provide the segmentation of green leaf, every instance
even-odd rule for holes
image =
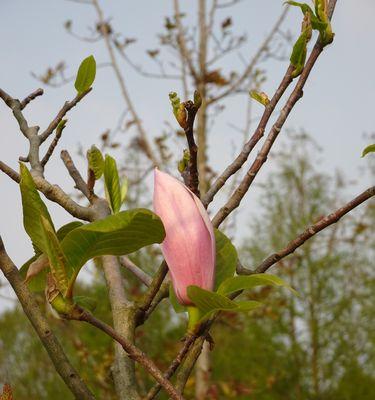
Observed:
[[[48,267],[30,279],[27,283],[29,290],[33,292],[43,292],[45,288],[46,284],[46,276],[48,272]],[[71,231],[76,228],[83,225],[83,223],[79,221],[74,221],[60,227],[56,234],[59,241],[61,242],[64,237]],[[39,250],[38,253],[24,263],[20,269],[20,273],[23,279],[26,278],[29,267],[42,253]]]
[[[110,155],[106,155],[104,165],[104,176],[106,192],[108,196],[108,200],[112,209],[113,213],[117,213],[120,209],[121,205],[121,190],[119,176],[117,167],[116,162]]]
[[[200,311],[202,315],[200,321],[203,321],[214,313],[218,311],[248,311],[253,309],[263,304],[258,302],[253,301],[249,302],[236,302],[226,297],[221,294],[214,292],[205,290],[197,286],[189,286],[187,289],[187,294],[190,299]]]
[[[65,297],[68,287],[68,281],[66,267],[66,259],[56,234],[53,228],[48,220],[42,216],[40,216],[41,222],[44,232],[45,242],[44,249],[49,261],[50,269],[53,277],[56,283],[56,285],[61,294]]]
[[[264,106],[266,106],[268,105],[270,101],[266,93],[262,92],[258,92],[255,90],[251,90],[250,93],[250,97],[252,98]]]
[[[66,258],[69,269],[69,277],[74,280],[82,266],[89,260],[95,257],[106,255],[123,255],[131,253],[143,247],[156,243],[160,243],[164,240],[165,234],[163,224],[157,215],[146,209],[133,209],[135,210],[124,211],[95,222],[81,226],[68,233],[62,241],[61,246]]]
[[[170,282],[169,289],[169,299],[172,306],[175,312],[178,313],[186,312],[186,307],[185,307],[179,303],[174,290],[172,282]]]
[[[362,155],[362,157],[364,157],[368,154],[374,152],[375,152],[375,144],[372,144],[368,146],[363,150]]]
[[[299,7],[304,15],[307,13],[314,15],[314,13],[310,6],[308,4],[304,3],[302,3],[294,1],[286,1],[285,3],[290,5]]]
[[[96,180],[97,180],[102,176],[104,169],[104,160],[103,156],[101,152],[97,147],[93,145],[87,152],[87,156],[89,167],[93,172]]]
[[[53,224],[47,208],[41,198],[37,190],[33,179],[28,169],[24,164],[20,163],[20,188],[22,200],[23,214],[23,222],[25,230],[31,239],[35,250],[40,253],[45,251],[43,246],[45,245],[44,238],[44,231],[39,217],[42,216],[49,221],[49,222],[53,230]]]
[[[73,221],[71,222],[66,224],[60,227],[56,233],[57,237],[58,237],[59,241],[62,241],[67,234],[69,233],[73,230],[83,225],[85,225],[80,221]]]
[[[218,293],[226,296],[230,294],[238,291],[247,289],[251,289],[257,286],[263,286],[267,285],[274,286],[279,286],[284,287],[290,290],[295,294],[298,295],[298,294],[290,285],[280,278],[276,276],[269,274],[252,274],[254,275],[242,276],[238,276],[230,278],[226,280],[222,283],[218,289]]]
[[[122,205],[125,201],[127,196],[128,186],[128,181],[127,177],[125,177],[121,185],[121,203]]]
[[[328,23],[324,22],[325,21],[320,20],[318,16],[314,14],[314,12],[309,5],[305,3],[301,3],[293,1],[288,1],[285,3],[292,5],[292,6],[296,6],[300,8],[304,16],[307,12],[309,14],[311,22],[311,25],[314,30],[318,30],[320,33],[324,33],[324,32],[328,26]]]
[[[219,230],[215,229],[216,253],[216,261],[215,284],[215,291],[222,282],[228,278],[233,277],[235,273],[237,264],[238,256],[236,249],[233,245],[228,237]]]
[[[84,92],[88,90],[92,85],[95,79],[96,71],[96,63],[95,58],[91,55],[83,60],[78,70],[77,76],[75,82],[75,88],[79,94]]]
[[[46,277],[48,272],[48,268],[46,268],[36,275],[30,279],[27,283],[28,288],[32,292],[43,292],[45,288],[46,284]],[[20,269],[20,273],[24,280],[25,279],[26,279],[27,272],[29,268],[29,266],[40,256],[40,252],[38,255],[34,255],[34,256],[24,263]]]
[[[292,75],[293,77],[297,77],[302,71],[304,67],[307,53],[308,32],[306,30],[301,33],[301,34],[294,45],[290,60],[291,63],[295,68]]]

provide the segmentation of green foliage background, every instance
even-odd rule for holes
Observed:
[[[287,290],[260,288],[242,296],[242,300],[262,300],[267,306],[254,311],[251,315],[226,313],[219,319],[212,332],[215,346],[212,352],[212,367],[211,386],[208,399],[307,400],[370,400],[374,399],[375,377],[375,337],[372,322],[375,316],[373,297],[375,280],[373,266],[375,243],[373,224],[375,213],[374,202],[369,203],[310,241],[271,272],[276,273],[299,291],[301,297],[297,298]],[[261,188],[259,209],[255,216],[250,217],[248,234],[239,250],[241,261],[248,267],[254,266],[274,250],[282,247],[310,223],[317,220],[344,201],[346,184],[339,174],[329,176],[319,171],[319,149],[305,134],[293,136],[287,151],[281,151],[276,157],[277,167]],[[10,380],[17,400],[36,399],[68,400],[72,398],[62,383],[20,308],[16,307],[0,316],[0,381]],[[82,323],[57,320],[49,316],[50,322],[72,361],[93,390],[98,399],[115,399],[110,367],[113,359],[113,349],[111,341],[99,331]],[[164,370],[179,349],[186,325],[185,316],[175,313],[165,300],[144,326],[137,330],[137,342],[157,363]],[[96,315],[111,324],[109,302],[100,263],[96,261],[89,269],[91,275],[90,284],[77,286],[77,294],[97,299]],[[135,256],[134,261],[150,266],[156,265],[157,250],[152,249]],[[139,299],[144,289],[124,270],[125,280],[131,295]],[[143,392],[154,382],[138,367]],[[187,383],[186,399],[194,399],[194,373]],[[40,306],[48,313],[44,299],[40,296]],[[158,398],[167,399],[162,392]]]

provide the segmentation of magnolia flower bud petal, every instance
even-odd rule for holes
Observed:
[[[207,212],[198,198],[182,183],[168,174],[155,170],[154,183],[154,209],[161,219],[165,228],[166,236],[162,246],[162,251],[168,265],[177,298],[184,305],[192,304],[187,295],[187,286],[195,285],[208,290],[212,290],[214,285],[215,259],[215,240],[213,228]]]

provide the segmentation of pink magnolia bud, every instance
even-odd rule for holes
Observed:
[[[192,304],[187,295],[187,286],[195,285],[208,290],[212,290],[214,285],[215,263],[215,239],[213,227],[206,210],[199,199],[181,182],[167,174],[155,169],[154,180],[154,210],[161,219],[165,228],[166,236],[161,246],[164,257],[168,265],[176,295],[180,303],[186,305]]]

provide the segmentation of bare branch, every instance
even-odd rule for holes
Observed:
[[[34,181],[38,190],[42,192],[48,199],[60,205],[68,212],[73,216],[83,220],[92,221],[95,215],[95,210],[87,207],[83,207],[78,204],[71,199],[58,185],[53,185],[51,184],[43,178],[34,176]],[[0,162],[0,169],[13,180],[18,183],[20,182],[20,178],[19,174],[10,167],[1,161]]]
[[[171,399],[178,400],[183,400],[183,396],[178,393],[169,380],[164,377],[162,373],[152,360],[147,357],[143,352],[124,337],[118,334],[112,327],[97,319],[89,313],[82,310],[82,312],[78,319],[86,322],[98,328],[111,337],[120,344],[129,356],[131,358],[141,364],[156,380],[166,391],[169,395]]]
[[[89,189],[88,186],[82,177],[80,173],[74,164],[74,163],[70,155],[67,150],[62,150],[61,153],[61,158],[70,175],[74,181],[76,185],[75,187],[91,202],[92,202],[92,193]]]
[[[273,27],[261,45],[240,77],[233,83],[223,92],[215,97],[212,98],[207,101],[208,104],[212,104],[222,99],[232,93],[236,91],[241,84],[251,75],[255,67],[260,60],[263,55],[267,50],[272,39],[279,29],[285,18],[288,12],[289,6],[287,6],[283,11],[281,15],[278,19]]]
[[[40,136],[41,143],[43,143],[52,133],[57,127],[58,125],[68,112],[78,104],[92,89],[93,88],[89,88],[89,89],[81,93],[77,94],[75,98],[71,101],[69,101],[65,102],[63,106],[58,113],[54,119],[49,125],[44,132],[41,133]]]
[[[183,345],[179,352],[168,368],[164,375],[165,378],[168,379],[172,377],[180,365],[184,360],[186,355],[197,338],[197,336],[191,334],[183,339]],[[152,387],[143,400],[150,400],[154,399],[159,392],[161,388],[161,384],[157,384]]]
[[[25,108],[29,103],[37,97],[43,95],[44,92],[42,88],[39,88],[37,89],[29,95],[23,100],[21,102],[21,110]]]
[[[216,180],[210,188],[202,200],[203,204],[207,207],[212,201],[217,192],[222,188],[228,179],[238,171],[247,160],[252,150],[263,136],[267,124],[279,101],[293,80],[291,75],[294,68],[293,66],[289,66],[277,90],[266,107],[258,125],[254,133],[247,143],[246,142],[240,153],[236,158],[223,172]]]
[[[128,64],[132,69],[140,75],[147,78],[163,79],[172,80],[180,80],[182,79],[182,75],[176,75],[166,73],[163,69],[160,73],[151,72],[143,70],[141,65],[135,64],[131,59],[126,53],[124,49],[119,48],[119,46],[115,46],[118,51],[120,55]]]
[[[198,75],[193,63],[191,56],[191,52],[188,50],[185,39],[185,34],[181,19],[181,13],[179,5],[179,0],[173,0],[174,8],[175,19],[178,33],[177,36],[177,42],[182,59],[185,61],[189,69],[190,75],[191,73],[197,84],[198,80]]]
[[[125,256],[121,256],[120,258],[120,262],[122,266],[123,266],[128,270],[135,276],[144,284],[148,287],[151,285],[152,281],[152,277],[146,273],[129,259],[129,257]]]
[[[375,186],[368,189],[346,204],[309,227],[295,239],[290,242],[286,247],[268,257],[255,269],[254,273],[265,273],[270,267],[278,262],[285,257],[291,254],[308,240],[324,229],[340,220],[343,216],[375,195]]]
[[[146,311],[147,311],[158,292],[168,272],[168,267],[165,261],[163,261],[160,266],[158,270],[155,274],[147,292],[144,297],[140,305],[139,306],[139,311],[143,313],[143,316]]]
[[[186,138],[188,143],[189,149],[189,159],[188,168],[189,172],[187,181],[189,189],[200,198],[199,183],[199,177],[197,161],[198,148],[195,142],[194,135],[194,123],[196,115],[198,111],[198,107],[191,101],[188,101],[184,103],[187,113],[187,120],[186,127],[184,130]]]
[[[262,166],[265,162],[270,151],[284,124],[295,105],[303,95],[303,89],[312,69],[323,50],[323,46],[318,37],[318,39],[307,61],[295,87],[281,111],[276,121],[272,127],[269,134],[258,155],[237,188],[226,203],[215,216],[213,220],[214,227],[218,227],[233,210],[238,207]],[[291,72],[289,67],[288,71]]]
[[[0,236],[0,269],[13,288],[17,296],[26,315],[40,339],[48,354],[56,370],[72,393],[76,399],[91,400],[95,399],[93,395],[82,380],[66,356],[60,344],[49,326],[47,321],[41,312],[33,296],[29,291],[22,279],[17,268],[7,254]]]
[[[62,131],[63,131],[65,127],[65,123],[61,124],[59,124],[56,129],[55,137],[51,143],[45,155],[41,161],[41,164],[43,168],[44,168],[47,163],[52,155],[54,150],[56,147],[62,135]],[[66,122],[66,120],[62,120],[62,122]]]
[[[156,167],[159,163],[155,156],[147,137],[147,134],[142,124],[142,122],[136,111],[127,89],[124,79],[119,68],[113,48],[111,42],[108,30],[105,27],[105,22],[103,12],[99,5],[98,0],[91,0],[94,6],[97,13],[99,19],[99,23],[103,28],[101,31],[108,51],[112,66],[114,71],[120,87],[121,93],[128,108],[132,116],[140,138],[142,144],[141,148],[144,153],[149,159],[153,164]]]
[[[183,393],[186,384],[188,379],[192,372],[195,364],[201,354],[203,345],[205,340],[205,336],[204,335],[196,339],[196,340],[192,345],[189,351],[186,356],[186,359],[179,371],[176,380],[176,387],[179,392]]]

